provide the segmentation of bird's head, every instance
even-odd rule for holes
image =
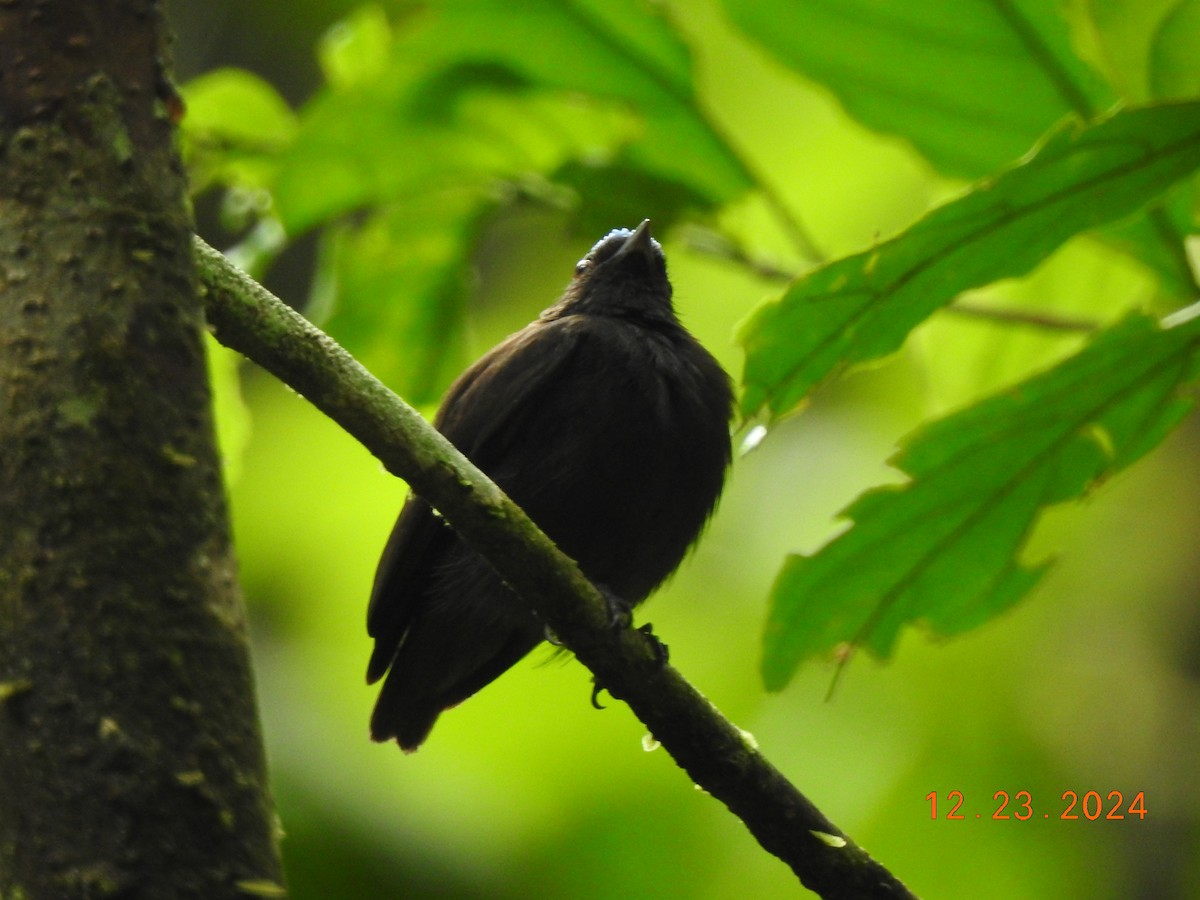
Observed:
[[[665,257],[661,245],[651,236],[648,218],[635,229],[615,229],[599,240],[576,266],[574,277],[559,303],[548,312],[558,316],[574,314],[608,315],[648,319],[675,320],[671,301],[672,289],[667,276]]]

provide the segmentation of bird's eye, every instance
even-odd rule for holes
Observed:
[[[578,262],[575,267],[574,272],[575,278],[580,276],[591,266],[591,260],[585,257]]]

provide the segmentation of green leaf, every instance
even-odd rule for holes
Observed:
[[[522,181],[531,174],[544,177],[569,164],[599,166],[617,161],[660,185],[676,185],[709,207],[751,187],[751,179],[736,153],[711,124],[693,94],[690,53],[670,22],[653,6],[631,0],[617,2],[532,0],[516,15],[500,0],[439,0],[390,23],[378,6],[365,6],[329,31],[318,50],[328,84],[308,102],[280,140],[263,146],[246,146],[269,135],[266,116],[261,134],[232,132],[224,135],[222,162],[269,148],[275,212],[290,235],[297,235],[348,212],[394,202],[451,185],[487,188],[497,180]],[[239,171],[219,170],[227,182],[238,184]],[[265,179],[256,172],[250,186],[263,186]]]
[[[1200,56],[1196,53],[1200,42],[1200,0],[1180,0],[1164,19],[1156,33],[1151,49],[1150,83],[1154,96],[1168,98],[1195,96],[1200,94]]]
[[[667,147],[646,151],[673,170],[706,168],[711,154],[740,174],[737,160],[712,133],[690,97],[690,72],[683,45],[660,17],[638,7],[614,23],[585,9],[542,0],[515,17],[506,3],[442,0],[390,30],[376,7],[368,7],[335,27],[323,42],[320,53],[331,83],[304,108],[299,136],[283,159],[275,190],[279,214],[289,233],[298,233],[346,212],[381,203],[406,202],[412,196],[451,185],[470,185],[481,191],[498,179],[521,180],[531,173],[547,174],[570,162],[612,159],[621,147]],[[683,132],[648,123],[691,116]],[[676,142],[693,139],[698,128],[708,136],[681,149]]]
[[[1198,289],[1195,275],[1184,242],[1176,237],[1195,233],[1200,222],[1196,205],[1200,187],[1193,176],[1190,189],[1176,190],[1149,214],[1118,222],[1101,229],[1097,235],[1104,243],[1139,261],[1158,276],[1162,288],[1171,296],[1184,300],[1196,296]]]
[[[1084,49],[1095,64],[1128,102],[1143,103],[1156,98],[1149,88],[1150,48],[1166,17],[1181,0],[1109,0],[1099,3],[1089,1],[1072,5],[1072,10],[1080,22],[1078,33],[1087,39]]]
[[[318,45],[318,57],[327,82],[336,88],[348,88],[373,82],[385,74],[390,63],[393,41],[391,26],[383,9],[375,5],[367,5],[360,8],[329,30]]]
[[[579,196],[575,219],[575,230],[582,235],[602,235],[615,226],[629,221],[630,211],[640,208],[654,211],[654,233],[665,234],[680,220],[708,205],[707,199],[685,184],[661,177],[643,168],[617,162],[602,168],[570,161],[551,175],[554,183],[568,188]]]
[[[1135,102],[1200,96],[1200,63],[1194,49],[1200,40],[1200,0],[1108,0],[1075,8],[1081,21],[1079,33],[1088,37],[1094,45],[1086,50],[1128,100]],[[1196,220],[1186,203],[1177,197],[1167,208],[1153,211],[1149,216],[1101,230],[1099,237],[1144,264],[1161,277],[1164,291],[1183,302],[1197,294],[1197,280],[1188,262],[1183,237],[1194,231]]]
[[[231,142],[276,147],[285,145],[294,137],[297,125],[296,115],[270,84],[250,72],[231,68],[223,68],[206,73],[189,82],[181,89],[186,105],[186,114],[181,125],[185,134],[195,139],[223,139]]]
[[[842,514],[854,524],[813,556],[789,556],[774,585],[764,648],[763,677],[770,690],[783,688],[801,662],[846,642],[865,645],[876,657],[888,657],[904,624],[922,621],[937,635],[951,635],[975,627],[1012,605],[1035,584],[1046,565],[1024,565],[1019,552],[1042,509],[1080,496],[1154,447],[1194,404],[1180,389],[1200,376],[1200,317],[1166,329],[1137,315],[1102,334],[1076,356],[1014,388],[925,427],[910,437],[892,463],[911,479],[903,485],[878,488],[863,495]]]
[[[746,351],[742,408],[749,415],[764,407],[774,417],[790,411],[819,381],[841,366],[875,360],[897,349],[914,326],[964,290],[1025,273],[1074,234],[1133,213],[1200,166],[1200,101],[1148,107],[1121,112],[1093,126],[1064,128],[1051,136],[1033,157],[930,214],[901,235],[869,251],[836,261],[796,280],[783,296],[756,309],[738,335]]]
[[[212,182],[234,183],[258,187],[266,183],[273,171],[275,158],[294,140],[298,127],[297,116],[272,86],[257,76],[243,70],[224,68],[201,75],[180,88],[187,110],[181,124],[184,154],[190,168],[195,188],[201,190]]]
[[[902,135],[944,173],[977,178],[1021,156],[1036,139],[1069,112],[1086,118],[1111,105],[1116,97],[1073,52],[1067,27],[1055,4],[1036,0],[724,0],[730,19],[782,62],[830,89],[853,116],[874,130]]]
[[[433,402],[462,363],[461,323],[466,286],[462,262],[475,236],[480,199],[470,190],[447,190],[426,195],[422,204],[415,200],[403,207],[384,207],[361,221],[348,221],[334,226],[324,233],[314,303],[308,312],[378,377],[415,404]]]
[[[695,98],[690,52],[660,5],[633,0],[524,0],[517,15],[511,3],[500,0],[443,0],[430,6],[428,21],[406,46],[429,66],[469,63],[489,65],[508,72],[525,84],[620,102],[640,115],[643,131],[628,149],[633,160],[665,177],[680,181],[716,200],[728,199],[752,185],[743,163],[711,123]]]
[[[557,93],[532,91],[517,96],[507,91],[478,89],[466,92],[438,120],[409,118],[417,87],[391,72],[385,79],[347,91],[324,92],[305,108],[299,137],[282,161],[275,188],[278,213],[290,234],[297,234],[352,211],[389,203],[408,203],[412,198],[451,187],[469,187],[484,195],[498,179],[517,180],[532,172],[551,171],[571,159],[606,153],[633,132],[629,119],[610,107]]]
[[[725,0],[730,17],[781,61],[829,88],[852,116],[871,129],[902,136],[943,173],[978,178],[1018,158],[1049,128],[1068,114],[1088,119],[1113,106],[1118,97],[1079,56],[1074,45],[1081,35],[1094,36],[1104,46],[1092,55],[1104,63],[1119,48],[1124,65],[1149,53],[1149,32],[1163,15],[1163,0],[1092,4],[1087,11],[1089,21],[1071,35],[1062,5],[1041,0],[936,0],[918,3],[893,0]],[[1185,231],[1174,231],[1170,217],[1127,228],[1114,244],[1163,276],[1165,288],[1186,302],[1197,290],[1190,272],[1179,267]],[[1182,97],[1195,72],[1194,29],[1182,7],[1198,0],[1182,0],[1181,8],[1159,25],[1154,52],[1170,60],[1157,68],[1171,72],[1172,90],[1157,96]],[[1132,85],[1145,72],[1133,72],[1120,81]],[[1141,47],[1125,48],[1137,33]],[[1143,90],[1134,98],[1148,100]]]

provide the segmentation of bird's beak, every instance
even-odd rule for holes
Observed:
[[[653,255],[653,240],[650,230],[650,220],[645,218],[633,232],[613,258],[624,256],[633,253],[637,253],[648,259]]]

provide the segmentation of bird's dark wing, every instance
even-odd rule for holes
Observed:
[[[424,578],[431,559],[440,555],[453,539],[453,535],[428,504],[418,496],[410,494],[391,532],[378,566],[368,607],[367,628],[369,636],[375,639],[375,646],[368,665],[367,683],[374,683],[385,673],[411,620],[413,611],[410,601],[418,595],[420,580]]]
[[[479,467],[490,474],[503,464],[510,435],[520,432],[520,422],[528,410],[536,409],[541,393],[555,381],[555,375],[570,356],[581,334],[568,320],[537,321],[500,344],[460,376],[446,394],[434,425]],[[424,500],[411,495],[400,514],[382,555],[368,608],[368,632],[376,641],[368,669],[368,684],[378,680],[388,669],[425,596],[431,573],[447,556],[457,537]]]
[[[435,420],[437,429],[479,467],[490,474],[492,466],[503,462],[509,451],[509,436],[517,430],[526,414],[537,409],[544,393],[557,382],[556,376],[568,361],[586,333],[586,324],[579,316],[551,320],[538,320],[505,340],[464,373],[450,389]]]

